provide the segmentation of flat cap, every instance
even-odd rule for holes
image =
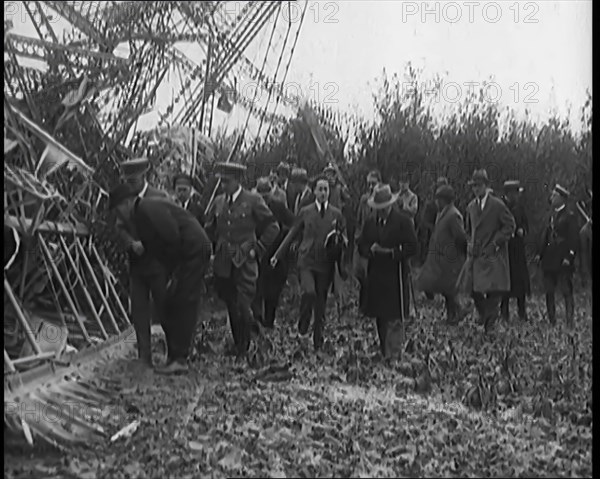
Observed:
[[[290,176],[292,180],[301,180],[308,181],[308,177],[307,170],[303,168],[293,168],[291,172],[291,176]]]
[[[112,190],[109,194],[109,201],[108,205],[109,211],[117,207],[123,202],[128,199],[136,196],[132,189],[129,185],[125,183],[121,183]]]
[[[436,197],[445,199],[449,201],[454,201],[455,197],[455,193],[453,187],[447,184],[445,184],[440,186],[436,189],[435,195]]]
[[[218,174],[226,176],[233,176],[238,177],[244,174],[246,170],[246,166],[242,165],[238,163],[228,162],[220,162],[215,164],[215,170]]]
[[[560,195],[565,198],[569,198],[570,196],[570,192],[565,188],[558,184],[556,184],[554,188],[554,191],[558,193]]]
[[[121,165],[122,176],[125,178],[129,178],[138,177],[143,175],[149,170],[150,164],[148,158],[144,157],[136,158],[122,162]]]
[[[191,175],[184,173],[179,173],[174,176],[173,181],[173,186],[175,187],[177,183],[189,184],[191,186],[193,185],[193,181]]]

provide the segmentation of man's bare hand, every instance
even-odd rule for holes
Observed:
[[[377,243],[373,243],[370,249],[371,253],[373,253],[373,254],[382,252],[383,248]]]
[[[524,233],[524,232],[523,228],[518,228],[516,231],[516,235],[520,237],[523,237]]]
[[[141,256],[144,252],[145,251],[143,245],[141,241],[133,241],[131,244],[131,248],[134,253],[139,256]]]

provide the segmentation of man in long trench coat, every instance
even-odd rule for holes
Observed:
[[[450,185],[442,185],[435,191],[435,197],[437,204],[437,217],[434,222],[433,232],[429,243],[427,257],[416,282],[416,288],[432,295],[438,293],[444,296],[448,323],[453,325],[459,320],[463,313],[457,299],[457,280],[466,258],[467,240],[463,225],[463,217],[454,204],[455,195],[454,190]]]
[[[384,358],[401,354],[404,336],[403,331],[403,319],[409,316],[409,282],[407,263],[409,258],[417,253],[417,240],[415,231],[410,217],[392,207],[398,201],[398,196],[393,194],[389,185],[381,185],[374,190],[373,196],[368,200],[368,205],[376,211],[376,215],[370,217],[366,220],[358,244],[359,253],[368,259],[367,274],[367,291],[365,312],[367,316],[376,318],[381,353]]]
[[[466,263],[470,270],[472,281],[471,291],[475,305],[485,329],[486,333],[491,333],[498,315],[500,301],[503,294],[510,291],[510,274],[508,252],[508,242],[515,232],[515,221],[510,211],[503,201],[492,194],[489,188],[489,182],[486,170],[482,169],[474,172],[470,181],[475,197],[467,207],[467,231],[470,237],[468,245],[468,254],[471,260]]]
[[[506,181],[504,184],[505,196],[504,200],[511,212],[515,220],[515,232],[513,236],[509,241],[508,246],[510,273],[510,280],[511,286],[510,291],[503,296],[501,304],[501,310],[502,316],[505,321],[509,321],[509,304],[510,298],[516,298],[519,318],[523,321],[527,321],[526,302],[526,298],[530,293],[530,280],[527,262],[524,239],[529,232],[529,226],[524,207],[519,198],[519,194],[522,190],[518,181]]]

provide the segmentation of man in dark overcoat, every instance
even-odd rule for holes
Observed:
[[[175,176],[173,180],[173,189],[174,189],[178,205],[187,210],[195,217],[203,227],[205,223],[204,209],[200,203],[198,196],[194,191],[192,178],[189,174],[181,173]]]
[[[403,338],[403,319],[409,316],[409,280],[407,264],[409,258],[417,253],[417,238],[411,218],[392,206],[398,201],[398,196],[393,194],[389,185],[379,185],[374,191],[368,202],[369,206],[375,210],[377,214],[367,219],[358,242],[359,253],[364,257],[368,258],[367,275],[366,315],[376,319],[382,357],[387,357],[392,353],[389,348],[401,350],[402,344],[390,345],[388,338],[389,328],[400,329],[400,338]]]
[[[241,179],[246,169],[244,165],[232,163],[220,163],[216,165],[223,189],[223,193],[217,197],[209,215],[209,232],[213,237],[216,244],[213,265],[217,293],[227,306],[232,333],[238,358],[246,357],[252,336],[260,334],[260,325],[253,317],[251,306],[255,295],[258,278],[258,263],[278,236],[279,228],[277,221],[261,196],[242,188]]]
[[[211,251],[211,243],[204,229],[190,213],[172,202],[159,198],[138,198],[129,185],[121,184],[111,192],[109,203],[123,223],[132,224],[143,247],[146,258],[160,263],[170,280],[171,285],[165,294],[166,298],[161,317],[167,344],[167,363],[156,371],[168,374],[186,371],[188,358],[197,320],[198,303],[200,299],[198,292],[210,261]]]
[[[272,257],[271,262],[274,267],[287,252],[290,245],[297,237],[301,237],[300,243],[297,249],[298,253],[297,266],[300,278],[300,284],[302,292],[298,328],[300,334],[304,335],[308,333],[311,320],[314,311],[313,343],[316,350],[320,349],[323,344],[323,333],[327,296],[335,275],[336,262],[328,254],[326,247],[326,241],[329,235],[337,230],[345,231],[345,220],[340,210],[329,204],[329,182],[323,177],[316,180],[314,192],[316,201],[299,211],[295,224]]]
[[[438,204],[436,208],[439,213],[434,221],[434,229],[427,249],[428,255],[416,281],[416,288],[432,295],[438,293],[444,296],[448,323],[454,324],[461,319],[463,313],[457,299],[457,280],[466,259],[467,239],[463,226],[464,222],[461,214],[454,205],[455,194],[452,186],[442,184],[436,191],[435,196]]]
[[[161,315],[164,310],[167,277],[164,268],[158,260],[147,255],[139,238],[132,224],[126,224],[116,217],[116,233],[120,244],[128,253],[129,259],[131,318],[136,334],[139,358],[145,366],[152,367],[151,352],[151,325],[152,321],[162,324],[163,319]],[[144,157],[139,157],[121,163],[122,179],[139,198],[160,198],[169,201],[167,193],[149,184],[146,177],[150,165],[148,159]]]
[[[470,183],[475,197],[467,207],[467,233],[470,239],[468,246],[468,253],[473,261],[467,263],[472,269],[471,273],[472,283],[471,289],[473,299],[486,333],[492,333],[499,313],[499,307],[502,295],[510,290],[510,270],[508,254],[508,242],[515,232],[515,221],[508,208],[502,200],[493,195],[489,185],[489,180],[485,169],[474,171]]]
[[[272,329],[274,325],[275,316],[280,297],[288,275],[289,263],[288,259],[285,255],[274,268],[270,265],[270,259],[281,243],[286,235],[293,226],[295,217],[292,213],[282,202],[275,200],[271,197],[271,188],[268,177],[257,179],[256,193],[260,194],[276,219],[280,230],[276,240],[268,248],[266,253],[259,263],[259,276],[256,295],[252,304],[255,319],[259,320],[265,327]]]
[[[565,300],[566,322],[569,328],[574,327],[573,272],[579,245],[578,225],[575,215],[568,207],[567,202],[570,196],[569,191],[557,184],[552,192],[550,197],[551,207],[546,226],[543,231],[539,247],[539,259],[544,279],[544,285],[546,293],[546,304],[548,317],[551,324],[556,324],[555,292],[558,287]]]
[[[510,271],[510,291],[504,294],[501,303],[501,312],[502,316],[505,321],[509,321],[509,304],[510,298],[516,298],[519,318],[523,321],[527,321],[526,302],[526,298],[530,293],[530,280],[527,262],[524,238],[529,234],[529,225],[524,206],[520,200],[520,194],[522,191],[519,181],[513,180],[504,182],[504,187],[505,195],[504,200],[515,220],[515,232],[508,243],[508,247]]]

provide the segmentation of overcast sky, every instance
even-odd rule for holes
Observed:
[[[332,1],[310,2],[295,51],[287,81],[287,91],[302,94],[346,111],[356,111],[372,119],[372,93],[384,67],[389,75],[403,72],[407,61],[423,70],[424,80],[430,79],[436,74],[445,75],[446,83],[430,93],[441,103],[460,101],[466,94],[469,82],[481,82],[492,77],[495,83],[488,90],[490,102],[495,100],[522,113],[527,107],[535,117],[545,118],[553,109],[566,116],[568,103],[572,105],[571,120],[575,126],[579,120],[579,109],[585,100],[586,89],[592,89],[592,1],[574,0],[531,2],[522,1],[478,2],[440,2],[370,1]],[[247,51],[248,57],[260,66],[270,31],[267,25]],[[164,110],[170,102],[172,90],[179,90],[179,81],[173,76],[159,93],[157,109]],[[216,114],[215,125],[230,127],[244,121],[245,113],[236,107],[232,115]],[[281,15],[293,22],[298,22],[303,1],[295,7],[284,7]],[[13,16],[16,33],[36,35],[32,27]],[[202,56],[197,48],[188,45],[181,48],[196,61]],[[275,71],[279,50],[269,56],[266,71]],[[244,2],[228,2],[227,11],[231,16],[238,12]],[[156,115],[149,115],[144,123],[147,128],[155,121]]]

